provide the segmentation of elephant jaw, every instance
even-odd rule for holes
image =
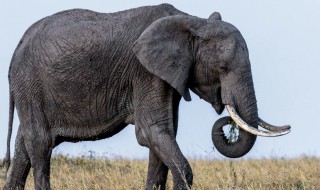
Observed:
[[[226,108],[230,116],[239,127],[246,131],[250,133],[258,136],[271,137],[281,136],[289,133],[291,128],[290,125],[287,125],[279,127],[271,125],[265,122],[261,119],[259,117],[258,124],[260,126],[270,131],[266,131],[260,130],[251,126],[244,121],[242,119],[238,114],[234,108],[234,107],[230,105],[226,105]]]
[[[221,89],[219,88],[214,88],[214,90],[206,90],[208,91],[202,90],[205,92],[211,92],[209,93],[202,93],[198,86],[194,86],[191,88],[192,92],[193,92],[201,98],[210,103],[217,113],[218,114],[220,115],[224,110],[225,106],[222,102],[221,95]],[[214,94],[212,95],[207,95],[205,94]]]
[[[212,107],[214,108],[218,115],[219,114],[220,115],[223,111],[225,107],[224,104],[220,103],[218,103],[214,102],[213,104],[212,102]]]

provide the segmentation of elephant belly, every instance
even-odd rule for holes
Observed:
[[[52,135],[57,137],[57,141],[77,142],[87,140],[97,140],[102,139],[113,136],[119,132],[123,129],[128,125],[125,121],[126,117],[122,117],[121,116],[110,119],[104,123],[97,124],[93,125],[81,125],[81,126],[69,124],[56,126],[52,128]]]
[[[48,126],[52,135],[64,139],[60,141],[70,141],[93,140],[99,139],[111,136],[122,130],[127,124],[132,116],[133,112],[131,100],[132,91],[128,79],[124,80],[124,77],[120,80],[112,74],[105,74],[103,78],[95,69],[83,66],[85,71],[79,72],[74,66],[73,74],[70,70],[70,75],[64,75],[67,77],[62,77],[58,74],[63,70],[54,70],[54,72],[44,72],[36,74],[30,71],[26,72],[20,72],[12,76],[12,88],[14,92],[18,112],[21,124],[27,120],[34,111],[39,111],[44,118],[39,118],[47,122],[42,124]],[[24,78],[29,80],[20,80]],[[108,71],[103,72],[108,73]]]
[[[103,137],[112,136],[115,132],[119,131],[125,127],[127,118],[133,113],[130,110],[129,96],[125,96],[131,93],[124,91],[121,94],[119,87],[122,86],[116,83],[112,85],[106,86],[99,83],[96,86],[88,84],[88,81],[82,81],[77,80],[76,85],[74,81],[62,81],[60,85],[56,85],[55,93],[47,93],[47,103],[49,108],[54,108],[54,111],[50,111],[47,113],[51,115],[48,117],[53,119],[52,125],[60,129],[58,131],[59,136],[62,136],[70,138],[91,139],[99,139]]]
[[[54,110],[47,111],[48,118],[51,118],[50,126],[52,133],[56,135],[65,139],[64,141],[96,140],[112,136],[122,130],[127,124],[127,120],[132,114],[130,111],[125,109],[121,112],[118,111],[118,105],[107,105],[107,102],[103,102],[106,100],[100,100],[106,98],[101,95],[97,95],[95,98],[91,98],[91,96],[81,99],[81,98],[74,99],[58,100],[52,103],[57,104]]]

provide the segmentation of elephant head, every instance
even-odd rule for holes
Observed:
[[[239,134],[239,143],[230,144],[226,143],[223,135],[219,134],[217,138],[214,138],[225,152],[223,154],[229,157],[238,157],[247,153],[252,147],[256,139],[256,135],[267,136],[276,136],[285,134],[290,131],[290,126],[285,126],[281,128],[269,125],[262,121],[258,116],[257,103],[255,95],[248,50],[246,43],[240,32],[232,25],[222,21],[219,13],[214,13],[207,19],[202,19],[194,16],[184,15],[169,16],[158,20],[152,23],[141,35],[135,42],[133,49],[137,57],[143,66],[150,72],[159,77],[168,83],[180,93],[186,101],[191,101],[189,89],[203,99],[211,104],[218,114],[221,114],[225,107],[226,107],[235,123],[240,127]],[[264,131],[258,130],[258,124],[265,128],[271,131]]]

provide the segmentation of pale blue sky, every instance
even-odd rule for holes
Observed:
[[[185,12],[199,17],[206,18],[214,11],[220,12],[224,21],[232,23],[240,30],[248,45],[260,117],[271,123],[279,125],[291,124],[292,132],[288,135],[282,137],[272,138],[259,137],[253,149],[243,158],[286,157],[295,157],[303,155],[313,155],[320,156],[320,125],[318,119],[320,88],[320,1],[312,0],[257,1],[253,0],[232,1],[200,0],[189,2],[184,0],[150,1],[144,0],[104,1],[92,0],[88,1],[82,0],[59,0],[51,1],[35,0],[23,1],[13,0],[7,1],[1,0],[0,15],[0,130],[0,157],[4,156],[6,149],[5,143],[7,134],[8,112],[8,87],[7,76],[10,60],[16,45],[27,28],[39,19],[63,10],[74,8],[84,8],[102,12],[113,12],[145,5],[154,5],[166,2]],[[188,157],[217,158],[225,158],[216,151],[213,151],[210,134],[213,123],[219,118],[210,105],[192,94],[193,102],[186,102],[182,100],[180,108],[179,128],[177,140],[184,154]],[[148,150],[138,145],[136,141],[133,126],[129,126],[123,131],[111,138],[95,142],[69,143],[63,143],[53,151],[72,155],[87,154],[89,150],[96,151],[98,156],[104,155],[110,157],[119,156],[133,158],[147,158]],[[14,123],[12,146],[13,151],[15,137],[18,126],[18,118],[16,117]]]

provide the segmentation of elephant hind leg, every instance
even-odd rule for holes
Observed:
[[[54,140],[53,136],[50,131],[50,126],[45,117],[45,112],[40,109],[37,105],[31,105],[31,110],[27,113],[21,118],[25,118],[24,123],[23,129],[24,141],[30,160],[31,166],[33,170],[35,190],[50,190],[50,164],[51,154],[54,147]]]
[[[39,130],[40,126],[36,126],[38,130],[31,133],[35,134],[39,134],[37,136],[33,135],[29,137],[26,143],[26,148],[30,156],[31,166],[33,169],[34,180],[35,190],[49,190],[50,188],[50,163],[51,155],[53,147],[52,144],[52,140],[50,137],[43,128]]]
[[[16,190],[23,190],[25,186],[26,180],[31,166],[30,161],[30,159],[27,153],[23,137],[21,130],[21,126],[19,128],[15,143],[15,150],[14,157],[13,159],[11,172],[3,189],[5,190],[9,189]]]

